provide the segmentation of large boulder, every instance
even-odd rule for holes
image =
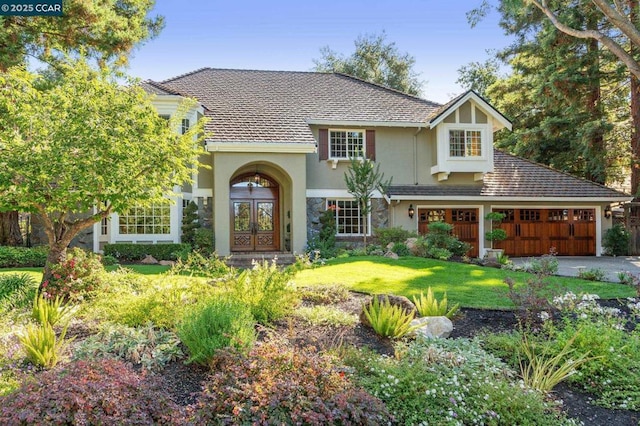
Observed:
[[[398,254],[394,253],[396,252],[389,251],[387,252],[386,252],[384,256],[385,258],[389,258],[393,260],[398,260],[399,258]]]
[[[366,303],[367,306],[373,302],[373,298],[377,298],[382,303],[387,297],[391,305],[400,306],[404,311],[408,313],[413,317],[415,317],[417,313],[417,310],[414,304],[407,298],[403,296],[396,295],[390,294],[380,294],[372,297],[370,301]],[[372,325],[370,323],[364,314],[364,309],[360,315],[360,320],[363,325],[369,327]]]
[[[158,261],[151,255],[146,255],[145,258],[140,261],[140,263],[145,264],[158,264]]]
[[[432,316],[430,317],[425,317],[415,318],[411,323],[411,327],[416,327],[412,333],[414,337],[420,336],[428,338],[448,338],[453,330],[453,324],[451,320],[444,316]]]
[[[417,238],[413,237],[412,238],[408,238],[405,242],[405,244],[413,256],[420,254],[419,253],[419,248],[417,244]]]

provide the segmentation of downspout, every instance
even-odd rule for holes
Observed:
[[[418,143],[417,138],[418,134],[422,131],[423,127],[418,127],[417,131],[414,133],[413,140],[413,151],[414,165],[413,163],[414,171],[413,169],[414,175],[414,184],[417,185],[418,183],[418,154],[417,156],[418,150]]]

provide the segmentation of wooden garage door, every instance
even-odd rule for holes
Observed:
[[[470,244],[473,248],[466,254],[471,257],[478,257],[479,251],[478,228],[479,230],[478,209],[418,209],[418,230],[421,235],[428,233],[428,225],[433,222],[443,221],[453,225],[453,233],[459,239]]]
[[[555,248],[558,255],[575,256],[592,255],[596,254],[595,240],[596,228],[594,209],[496,209],[496,211],[506,214],[501,226],[507,232],[508,238],[504,241],[494,243],[494,247],[504,249],[506,255],[519,257],[524,256],[537,256],[550,253],[551,248]]]

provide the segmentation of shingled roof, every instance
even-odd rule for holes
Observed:
[[[360,122],[365,123],[377,122],[394,123],[424,123],[439,108],[439,104],[341,74],[331,73],[220,69],[205,68],[158,83],[147,81],[153,92],[163,89],[195,98],[207,109],[205,114],[211,118],[207,129],[213,133],[211,142],[257,142],[316,143],[308,123],[312,121]]]
[[[389,188],[388,195],[392,198],[435,198],[478,197],[478,199],[525,199],[556,198],[560,199],[574,198],[582,200],[589,199],[596,199],[609,200],[618,199],[622,201],[629,200],[630,196],[602,185],[561,172],[540,164],[508,154],[498,150],[494,150],[494,171],[485,175],[483,182],[476,185],[396,185]]]

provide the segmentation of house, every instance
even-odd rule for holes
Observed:
[[[486,212],[497,210],[507,215],[502,224],[509,237],[500,244],[511,257],[547,254],[552,246],[562,255],[600,255],[602,234],[611,224],[610,205],[630,201],[632,197],[614,190],[496,150],[492,145],[495,131],[512,128],[510,121],[475,92],[469,91],[442,105],[344,75],[329,73],[240,70],[204,68],[160,82],[146,81],[142,87],[155,95],[154,103],[161,115],[173,114],[183,96],[194,97],[200,105],[189,113],[183,127],[203,116],[209,117],[206,153],[201,160],[211,168],[200,170],[193,185],[182,187],[185,202],[196,201],[203,221],[214,229],[216,250],[223,256],[239,252],[303,252],[311,231],[318,226],[319,215],[328,208],[336,212],[338,240],[359,240],[363,232],[371,233],[374,227],[399,227],[424,233],[429,222],[443,220],[454,225],[456,235],[473,246],[470,256],[482,256],[489,244],[483,237],[491,224],[484,219]],[[109,242],[179,243],[182,202],[178,204],[131,210],[94,226],[94,250]],[[374,196],[368,229],[363,229],[356,203],[346,189],[344,179],[351,155],[363,155],[380,164],[381,171],[394,182],[387,193]]]

